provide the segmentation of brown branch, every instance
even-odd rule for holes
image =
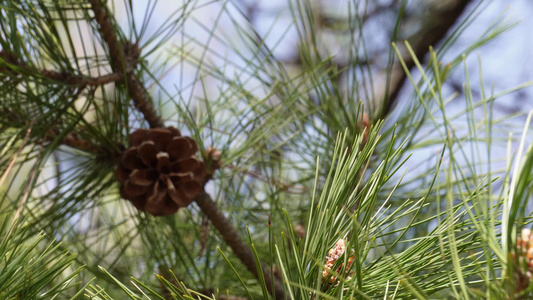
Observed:
[[[217,205],[205,191],[202,191],[194,200],[205,215],[207,215],[212,223],[217,229],[223,238],[226,244],[230,246],[234,253],[248,269],[252,273],[258,278],[258,271],[253,253],[248,245],[246,245],[240,236],[240,233],[236,231],[227,218],[222,214]],[[274,294],[277,299],[285,299],[285,293],[281,282],[275,280],[272,283],[272,274],[269,267],[265,264],[262,264],[263,275],[269,292]]]
[[[429,15],[424,20],[420,28],[422,28],[419,32],[415,34],[408,40],[417,58],[420,60],[428,53],[430,46],[434,46],[440,42],[446,35],[450,29],[457,21],[468,5],[473,0],[450,0],[446,1],[436,1],[437,7],[430,9]],[[390,81],[387,81],[388,87],[380,89],[386,93],[375,98],[384,100],[384,104],[379,118],[383,118],[391,111],[395,104],[400,91],[407,78],[406,74],[398,61],[396,61],[391,68],[389,77]],[[408,69],[411,70],[415,65],[413,58],[407,52],[401,56],[405,62]]]
[[[121,73],[113,73],[97,77],[87,77],[49,70],[44,69],[36,70],[21,62],[19,58],[3,49],[0,53],[0,58],[9,64],[7,67],[0,67],[0,73],[9,76],[15,76],[21,74],[30,74],[35,73],[41,76],[70,85],[77,85],[81,86],[76,93],[79,94],[87,86],[97,86],[122,80],[123,77]],[[84,139],[74,132],[68,132],[62,140],[62,144],[84,151],[94,153],[99,153],[98,147],[89,141]],[[8,121],[17,122],[24,119],[22,117],[5,108],[1,110]],[[60,135],[60,131],[56,128],[52,128],[47,134],[45,138],[46,141],[53,141],[56,137]],[[9,65],[15,66],[14,68]]]
[[[136,60],[139,54],[139,50],[137,46],[126,42],[122,44],[117,37],[112,23],[105,6],[100,0],[88,0],[95,15],[96,22],[98,23],[104,40],[108,47],[111,60],[111,64],[114,72],[119,72],[125,74],[125,79],[127,86],[129,95],[132,99],[137,109],[143,114],[144,118],[149,124],[151,128],[164,127],[164,122],[155,110],[153,106],[146,90],[135,74],[134,70],[136,66]]]
[[[70,85],[91,86],[97,86],[114,82],[120,81],[124,78],[121,73],[113,73],[97,77],[88,77],[71,74],[64,72],[59,72],[51,70],[41,69],[35,69],[20,61],[20,59],[14,55],[6,51],[2,50],[0,53],[1,58],[10,65],[15,66],[15,68],[9,67],[0,67],[0,74],[16,76],[16,75],[23,74],[39,75],[43,77]]]
[[[73,85],[92,86],[97,86],[109,83],[121,81],[123,78],[122,74],[118,73],[113,73],[97,77],[87,77],[75,76],[68,74],[47,70],[40,70],[40,74],[47,78],[58,81]]]
[[[91,142],[81,137],[75,132],[68,132],[62,140],[61,143],[68,146],[84,151],[96,154],[101,153],[98,147]],[[0,111],[5,116],[8,121],[13,122],[19,122],[25,118],[14,112],[5,108],[0,109]],[[45,141],[51,142],[55,140],[61,133],[60,129],[53,127],[47,131],[44,137]],[[35,120],[31,123],[34,124]]]
[[[89,141],[84,139],[77,134],[78,133],[70,132],[62,139],[62,144],[84,151],[96,154],[100,153],[99,148]],[[53,129],[50,133],[46,135],[46,140],[50,141],[54,140],[59,134],[59,132],[57,129]]]

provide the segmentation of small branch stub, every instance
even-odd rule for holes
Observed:
[[[221,158],[221,152],[214,147],[208,147],[206,150],[206,158],[205,156],[204,160],[206,163],[207,171],[206,182],[212,179],[213,177],[214,172],[220,168],[222,163]]]
[[[143,114],[144,118],[149,124],[151,128],[160,128],[164,127],[164,121],[158,114],[154,108],[148,93],[140,80],[135,73],[135,69],[140,55],[140,51],[137,44],[133,44],[127,41],[120,41],[115,31],[113,19],[108,13],[106,6],[101,0],[87,0],[91,5],[95,20],[99,25],[102,37],[108,47],[111,65],[114,72],[124,74],[125,83],[127,84],[128,94],[132,99],[137,109]]]
[[[122,197],[132,202],[136,208],[156,216],[167,215],[177,212],[179,208],[188,206],[203,189],[203,184],[206,177],[206,168],[204,163],[195,156],[198,149],[195,141],[189,137],[183,137],[177,128],[169,127],[168,128],[140,129],[132,133],[130,139],[130,148],[123,153],[116,170],[116,177],[120,185],[120,193]]]

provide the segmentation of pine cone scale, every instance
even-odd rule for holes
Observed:
[[[156,147],[153,141],[144,141],[138,148],[138,154],[145,166],[155,167],[157,163],[156,157],[157,151]]]
[[[192,201],[188,201],[184,200],[187,199],[186,195],[178,189],[174,189],[168,193],[173,202],[177,204],[175,205],[181,206],[185,206],[189,205]]]
[[[151,186],[142,186],[134,184],[131,183],[131,181],[127,181],[124,187],[124,192],[127,197],[129,197],[136,198],[146,194],[148,192],[152,189]]]
[[[158,176],[159,175],[157,171],[152,169],[136,169],[131,172],[129,179],[129,182],[139,186],[148,186],[153,185]]]
[[[173,171],[182,173],[185,172],[193,172],[193,171],[198,169],[198,168],[201,163],[197,159],[193,157],[190,157],[176,162],[173,166]]]
[[[198,182],[194,181],[191,180],[181,185],[181,191],[185,194],[187,198],[191,198],[195,196],[200,192],[202,187],[201,186]]]
[[[194,174],[191,172],[187,172],[183,173],[170,173],[170,177],[173,181],[174,182],[182,183],[187,182],[194,179]]]
[[[124,168],[128,170],[133,170],[144,167],[144,165],[142,161],[138,156],[136,147],[133,147],[125,151],[122,157],[121,162],[121,163]]]
[[[201,168],[197,168],[194,172],[194,177],[197,178],[206,178],[207,174],[207,171],[204,164],[203,163],[201,164],[205,167]]]
[[[148,134],[148,139],[154,142],[156,146],[158,152],[166,150],[166,146],[170,141],[172,138],[171,132],[166,129],[163,129],[158,128],[154,129],[151,129]]]
[[[168,174],[170,171],[170,158],[167,152],[160,152],[156,154],[157,162],[157,169],[159,172]]]
[[[148,134],[149,130],[147,129],[138,129],[130,135],[130,144],[132,147],[137,146],[138,146],[143,142],[147,140],[148,140]]]
[[[166,186],[162,185],[158,180],[153,187],[153,190],[150,197],[148,199],[148,203],[151,204],[160,204],[161,202],[164,198],[166,194],[167,190]]]
[[[118,182],[124,182],[129,179],[130,171],[131,170],[126,169],[121,165],[123,164],[119,164],[115,172],[115,176]]]
[[[180,157],[185,157],[193,155],[198,151],[196,144],[192,139],[185,137],[174,137],[169,143],[167,147],[166,152],[170,154],[171,159],[176,159]]]

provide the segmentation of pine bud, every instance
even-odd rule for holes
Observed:
[[[526,289],[530,284],[532,276],[533,270],[533,234],[530,229],[522,229],[520,236],[517,237],[516,242],[516,248],[511,251],[511,255],[517,265],[515,265],[516,285],[516,293],[520,292]]]
[[[327,278],[336,261],[345,253],[346,249],[346,243],[344,239],[339,239],[333,248],[329,250],[328,256],[326,258],[326,264],[324,265],[324,269],[322,273],[323,283]],[[345,275],[351,275],[351,273],[347,274],[354,260],[354,256],[350,256],[348,260],[347,265],[345,269]],[[337,277],[331,275],[329,279],[329,284],[338,284]],[[343,265],[341,265],[336,271],[337,274],[341,274]],[[347,276],[346,279],[351,279],[351,276]]]

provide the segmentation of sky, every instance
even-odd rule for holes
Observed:
[[[483,70],[482,74],[486,85],[498,92],[517,86],[533,79],[533,72],[530,68],[533,43],[531,28],[533,28],[533,19],[528,17],[533,10],[533,2],[526,0],[495,0],[482,2],[478,16],[459,38],[456,44],[450,51],[450,57],[458,54],[479,37],[481,33],[499,19],[508,24],[517,23],[512,28],[493,41],[477,50],[467,59],[470,78],[479,78],[478,55],[481,60]],[[289,8],[284,0],[269,1],[237,0],[250,6],[237,5],[238,9],[256,8],[248,11],[255,29],[278,59],[285,61],[294,58],[297,41],[297,35]],[[200,43],[209,41],[209,47],[216,52],[225,53],[230,60],[231,54],[222,43],[211,37],[208,31],[214,28],[220,36],[232,37],[235,33],[234,21],[245,23],[244,18],[235,17],[233,21],[220,12],[223,7],[234,16],[239,16],[237,11],[233,5],[224,5],[219,2],[206,2],[198,1],[195,9],[188,10],[192,16],[185,27],[184,35],[171,36],[169,45],[181,45],[192,38]],[[533,109],[533,101],[528,100],[530,92],[526,90],[511,95],[496,104],[499,113],[509,113]],[[162,0],[156,5],[143,40],[149,39],[158,26],[174,11],[170,8],[177,7],[176,1]],[[387,45],[382,40],[388,33],[381,28],[388,16],[377,18],[375,23],[369,22],[368,30],[373,37],[376,45]],[[138,19],[142,21],[147,11],[145,1],[135,2],[134,10]],[[170,86],[176,84],[176,76],[181,77],[181,73],[163,77],[163,83]],[[465,79],[461,71],[451,79],[460,86]],[[193,53],[200,53],[204,50],[200,45],[191,45],[187,47]],[[338,1],[323,1],[323,8],[334,7]],[[126,18],[120,13],[116,16],[127,27]],[[236,48],[241,48],[239,38],[231,41]],[[334,55],[342,56],[343,52],[342,48],[333,50]],[[380,46],[373,47],[372,41],[368,41],[372,52]],[[209,53],[206,55],[216,63],[217,58]],[[182,72],[190,73],[194,70],[192,66]],[[479,2],[474,1],[474,5],[469,5],[470,12]],[[415,5],[417,1],[409,1]],[[209,26],[216,23],[216,27]]]

